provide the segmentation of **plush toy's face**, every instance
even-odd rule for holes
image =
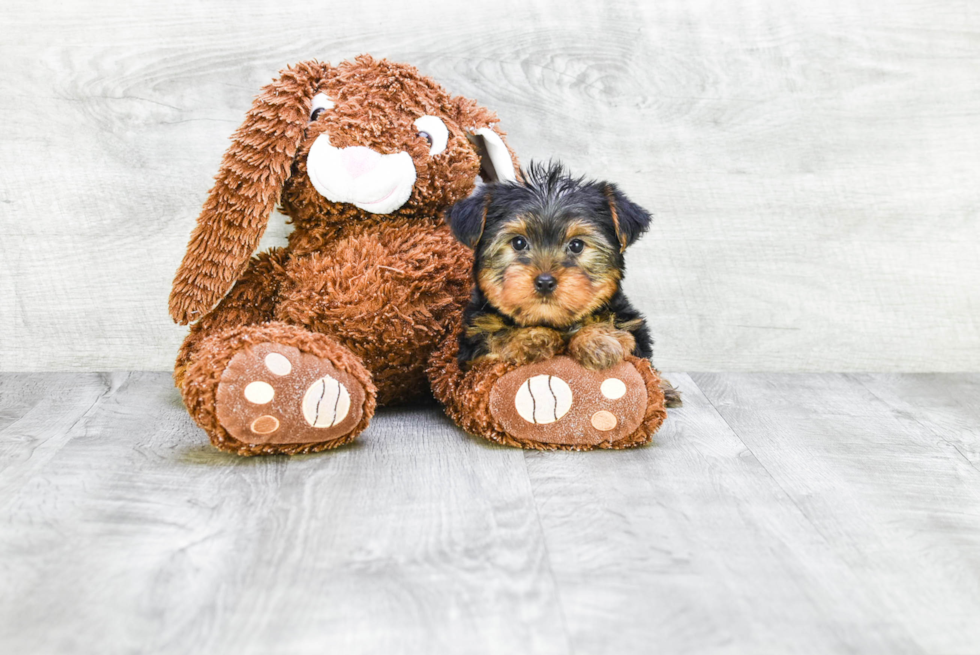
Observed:
[[[285,189],[283,204],[291,215],[354,218],[368,214],[422,214],[436,217],[440,210],[469,195],[482,172],[508,181],[516,178],[510,152],[493,128],[495,116],[468,100],[453,97],[411,67],[383,61],[359,60],[328,69],[311,102],[308,127],[294,162],[293,174]]]
[[[171,317],[182,324],[199,319],[226,293],[243,272],[262,235],[273,208],[279,203],[294,225],[289,246],[317,250],[322,244],[319,228],[379,216],[440,220],[445,208],[471,194],[482,172],[488,181],[515,180],[513,157],[495,128],[496,116],[471,100],[452,96],[412,67],[365,56],[334,66],[314,61],[302,62],[281,71],[280,77],[261,90],[228,148],[175,279],[170,300]]]

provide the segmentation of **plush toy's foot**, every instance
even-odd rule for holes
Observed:
[[[665,420],[664,395],[658,373],[646,359],[629,356],[619,364],[603,371],[588,370],[569,357],[562,356],[533,364],[518,366],[499,360],[484,359],[473,362],[464,370],[457,361],[459,327],[452,338],[431,357],[428,372],[433,395],[445,405],[447,414],[467,432],[501,444],[539,450],[588,450],[596,448],[629,448],[649,443],[653,434]]]
[[[634,365],[625,361],[604,371],[595,371],[584,368],[570,357],[562,356],[547,361],[520,367],[501,377],[493,386],[490,396],[490,411],[510,437],[520,442],[562,445],[576,447],[590,447],[618,442],[635,431],[643,421],[648,401],[646,385]]]
[[[364,414],[368,394],[363,386],[351,375],[335,368],[331,362],[293,347],[267,342],[244,349],[233,357],[223,372],[217,389],[215,414],[222,427],[235,439],[246,444],[322,444],[326,447],[334,447],[350,441]]]
[[[234,327],[203,336],[192,331],[175,371],[175,378],[188,411],[198,425],[203,428],[216,448],[241,455],[312,453],[339,446],[352,440],[367,427],[374,413],[377,391],[370,373],[359,356],[330,336],[278,321]]]

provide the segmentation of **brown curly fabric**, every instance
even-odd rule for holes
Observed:
[[[247,270],[214,310],[192,326],[178,353],[174,374],[175,383],[179,387],[183,386],[187,368],[202,340],[211,334],[215,334],[237,326],[245,326],[273,320],[279,286],[285,278],[285,265],[288,260],[288,254],[283,248],[275,248],[254,257],[249,263]]]
[[[251,447],[235,442],[219,424],[214,413],[215,391],[224,368],[238,350],[265,338],[329,358],[335,365],[353,367],[369,377],[372,400],[386,404],[408,401],[427,392],[425,369],[431,351],[443,342],[469,296],[471,252],[455,241],[442,219],[442,210],[471,193],[480,167],[479,155],[465,136],[472,129],[495,127],[497,116],[468,99],[452,96],[413,67],[363,56],[336,66],[310,60],[290,67],[261,91],[227,151],[176,276],[170,298],[170,312],[177,323],[195,322],[178,355],[174,375],[191,413],[217,447],[248,455],[258,452],[312,452],[337,443]],[[316,138],[326,133],[334,147],[365,146],[383,154],[406,151],[414,163],[417,177],[409,201],[389,215],[374,215],[349,204],[331,202],[316,191],[307,173],[306,159]],[[269,251],[250,259],[277,201],[293,226],[288,247]],[[430,157],[428,143],[420,137],[413,121],[423,115],[439,116],[450,132],[446,151]],[[336,105],[314,121],[309,120],[312,98],[318,93],[325,93]]]
[[[241,275],[266,228],[269,216],[279,199],[282,187],[289,175],[292,162],[308,125],[308,111],[322,68],[312,61],[282,70],[280,78],[263,89],[256,99],[243,124],[234,134],[232,144],[223,157],[218,174],[193,232],[183,261],[177,273],[170,298],[170,312],[175,321],[183,325],[201,318]]]
[[[472,254],[453,240],[447,226],[398,217],[385,222],[364,221],[354,224],[342,236],[324,246],[315,256],[296,257],[288,264],[275,313],[276,319],[332,336],[360,357],[373,375],[379,390],[378,403],[385,405],[412,400],[426,389],[425,367],[429,353],[444,340],[450,325],[460,320],[461,308],[469,295]]]
[[[312,333],[304,329],[278,322],[268,322],[263,324],[233,328],[210,336],[201,341],[184,375],[184,383],[180,388],[185,405],[196,423],[207,430],[214,447],[242,455],[272,454],[276,453],[295,454],[315,452],[336,447],[350,441],[366,428],[376,408],[375,396],[376,390],[369,372],[364,368],[359,359],[326,335]],[[355,378],[366,390],[367,396],[362,417],[352,432],[335,440],[309,444],[274,444],[252,445],[241,442],[230,435],[220,423],[215,414],[215,396],[222,373],[234,355],[242,349],[269,341],[295,347],[302,352],[329,360],[334,366]]]

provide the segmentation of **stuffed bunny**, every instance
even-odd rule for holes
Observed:
[[[180,324],[194,323],[178,355],[174,376],[189,412],[219,449],[243,454],[314,452],[348,443],[367,427],[377,404],[406,402],[428,391],[425,370],[430,353],[448,339],[470,294],[471,252],[456,242],[443,220],[444,209],[469,195],[480,181],[515,180],[516,160],[506,145],[494,114],[468,99],[452,96],[413,67],[364,56],[333,66],[311,60],[288,68],[259,94],[224,157],[175,279],[169,303],[171,316]],[[252,256],[277,202],[294,227],[286,246]]]

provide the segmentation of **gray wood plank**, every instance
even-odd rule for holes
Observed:
[[[111,380],[100,374],[51,373],[47,374],[5,374],[0,377],[0,507],[29,479],[34,472],[41,469],[70,439],[77,423],[94,410],[100,400],[110,389]]]
[[[78,374],[10,374],[0,375],[0,432],[21,419],[41,403],[49,399],[55,389],[61,389],[70,384],[72,378],[78,379]]]
[[[0,370],[168,369],[183,332],[166,317],[168,288],[222,153],[256,91],[285,64],[309,58],[337,61],[366,51],[415,64],[456,93],[475,98],[498,111],[514,146],[523,159],[561,157],[577,172],[610,178],[658,216],[652,232],[629,252],[628,292],[651,319],[660,366],[677,370],[980,370],[980,322],[975,289],[980,287],[980,190],[973,173],[980,168],[980,100],[975,63],[980,54],[980,13],[971,1],[762,0],[673,2],[556,0],[501,0],[491,3],[426,2],[286,3],[261,0],[156,2],[81,0],[65,3],[6,0],[0,7],[0,161],[0,257]],[[279,219],[264,245],[280,242],[287,229]]]
[[[491,447],[464,436],[433,408],[385,411],[353,447],[310,457],[245,459],[213,451],[185,413],[167,374],[109,375],[107,385],[76,375],[77,385],[103,395],[96,409],[72,424],[65,444],[18,489],[0,492],[0,652],[310,653],[568,653],[565,631],[521,451]]]
[[[954,448],[980,471],[980,375],[976,374],[855,374],[851,376],[895,410],[911,418],[916,422],[930,429],[933,434]]]
[[[719,374],[669,375],[685,394],[686,407],[673,411],[651,447],[613,453],[524,453],[465,437],[432,407],[384,411],[356,444],[332,453],[294,458],[239,458],[214,451],[186,415],[167,373],[0,375],[0,577],[0,652],[306,653],[846,653],[973,653],[980,638],[980,470],[975,468],[977,375],[948,376]]]
[[[833,545],[834,536],[822,532],[725,421],[687,375],[671,374],[669,378],[684,392],[685,407],[671,412],[653,447],[621,452],[527,454],[528,467],[574,649],[578,653],[923,653],[911,638],[901,618],[895,616]]]
[[[980,471],[953,445],[916,421],[913,414],[891,406],[855,379],[841,375],[699,374],[692,376],[718,411],[824,539],[835,556],[845,562],[860,582],[860,589],[875,596],[889,621],[901,624],[918,646],[928,653],[974,653],[980,640],[980,479]]]

